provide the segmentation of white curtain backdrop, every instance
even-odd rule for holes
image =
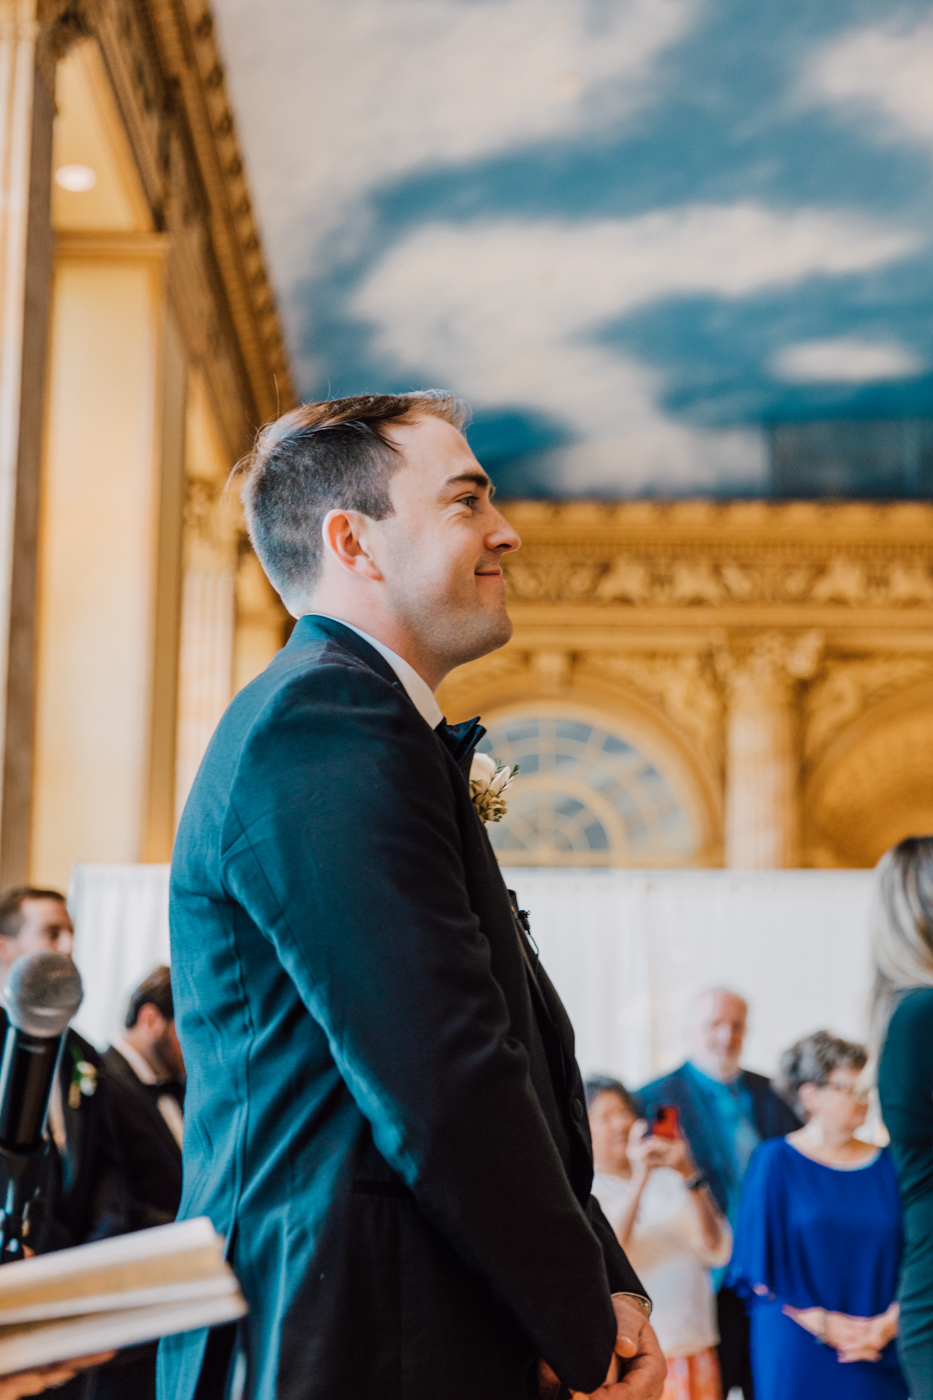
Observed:
[[[67,899],[76,930],[75,957],[84,984],[84,999],[74,1023],[77,1030],[101,1050],[121,1033],[128,995],[157,965],[169,963],[168,894],[168,865],[74,865]]]
[[[862,1039],[869,978],[868,920],[873,878],[872,871],[812,871],[736,872],[715,870],[664,872],[542,870],[523,868],[503,872],[529,916],[542,961],[566,1005],[576,1030],[578,1058],[584,1073],[612,1073],[634,1088],[677,1064],[684,1056],[683,1023],[690,998],[712,982],[734,988],[750,1001],[751,1020],[744,1062],[750,1068],[773,1074],[779,1053],[799,1036],[823,1026],[849,1038]]]
[[[527,910],[543,962],[567,1006],[577,1033],[578,1057],[584,1072],[611,1072],[635,1088],[683,1058],[683,1023],[688,1001],[702,986],[722,982],[747,996],[753,1011],[745,1064],[771,1074],[780,1051],[800,1035],[823,1026],[852,1038],[862,1038],[869,973],[868,924],[872,871],[786,871],[742,873],[726,871],[653,872],[521,869],[502,872]],[[168,866],[81,866],[74,869],[68,901],[76,924],[76,958],[86,989],[76,1027],[101,1047],[119,1033],[128,993],[158,964],[168,962]]]

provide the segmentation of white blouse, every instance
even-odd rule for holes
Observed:
[[[718,1343],[715,1299],[708,1270],[728,1263],[732,1248],[732,1233],[724,1220],[721,1248],[712,1252],[704,1245],[698,1214],[680,1174],[670,1168],[655,1168],[650,1174],[643,1191],[626,1253],[653,1302],[652,1320],[663,1353],[669,1358],[693,1355]],[[596,1171],[592,1190],[612,1227],[617,1231],[633,1190],[631,1180]]]

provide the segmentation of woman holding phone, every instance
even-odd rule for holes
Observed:
[[[653,1301],[652,1323],[669,1366],[663,1400],[721,1400],[715,1297],[708,1269],[726,1264],[731,1250],[731,1231],[693,1162],[678,1127],[676,1108],[662,1105],[652,1126],[639,1118],[633,1101],[622,1084],[611,1078],[592,1078],[586,1086],[595,1168],[593,1192]]]

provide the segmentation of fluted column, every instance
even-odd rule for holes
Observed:
[[[256,556],[243,539],[241,543],[236,580],[236,625],[234,651],[234,693],[238,691],[263,671],[281,647],[285,639],[286,615],[282,605],[267,579]]]
[[[771,632],[745,648],[722,648],[717,661],[727,689],[726,762],[725,865],[738,869],[767,869],[793,867],[800,862],[800,762],[796,693],[800,682],[815,675],[822,648],[821,635],[813,632],[795,636]]]
[[[233,673],[238,525],[235,498],[216,484],[196,478],[189,482],[185,521],[185,554],[182,602],[176,770],[176,816],[180,816],[197,769],[216,726],[230,700],[233,689]]]

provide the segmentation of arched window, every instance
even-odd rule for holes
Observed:
[[[479,748],[521,770],[509,792],[507,816],[487,827],[494,850],[503,864],[623,866],[671,865],[689,862],[695,847],[692,825],[664,772],[627,737],[585,719],[528,713],[493,723]]]

